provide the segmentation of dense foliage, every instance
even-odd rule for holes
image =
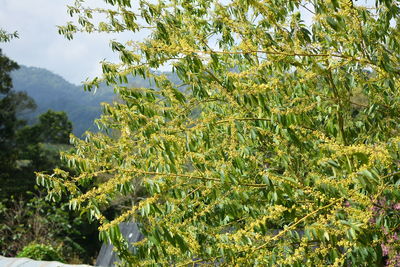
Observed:
[[[76,175],[57,169],[53,175],[39,174],[38,181],[49,188],[49,197],[55,199],[66,193],[71,197],[70,206],[88,213],[101,222],[101,237],[114,243],[125,263],[144,265],[159,264],[164,265],[209,264],[279,266],[365,266],[397,263],[399,258],[400,195],[399,186],[400,134],[399,130],[400,90],[400,11],[399,2],[394,0],[375,0],[371,6],[349,0],[245,0],[218,1],[202,0],[140,1],[106,0],[110,9],[86,7],[83,0],[68,9],[71,15],[79,17],[77,24],[70,23],[58,30],[70,40],[77,31],[136,32],[144,28],[152,32],[148,38],[140,42],[111,42],[112,49],[120,54],[121,64],[103,63],[104,77],[85,84],[89,90],[103,81],[113,85],[123,102],[107,105],[99,125],[110,131],[112,135],[88,133],[85,140],[72,138],[76,151],[62,155],[69,165],[77,171]],[[129,250],[118,229],[118,223],[136,219],[146,238],[135,244],[136,250]],[[132,200],[132,205],[116,218],[107,217],[101,212],[116,199],[130,195],[139,188],[145,191],[146,198]],[[151,79],[159,89],[130,87],[125,84],[130,73]],[[166,77],[150,70],[170,63],[182,82],[172,82]],[[91,19],[99,13],[107,16],[108,20],[97,24]],[[81,185],[96,183],[91,190],[82,190]]]

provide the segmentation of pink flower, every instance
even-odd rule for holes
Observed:
[[[394,241],[398,241],[399,239],[398,234],[397,236],[397,232],[395,232],[392,236],[392,237]]]
[[[398,210],[400,210],[400,203],[397,203],[393,205],[393,209]]]
[[[389,247],[384,244],[381,244],[382,251],[382,255],[385,256],[387,256],[389,253]]]

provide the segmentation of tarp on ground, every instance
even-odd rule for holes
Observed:
[[[118,262],[118,258],[116,252],[112,250],[114,249],[113,245],[109,244],[103,244],[100,251],[96,261],[96,266],[101,266],[108,267],[115,266],[115,263]],[[119,224],[119,226],[121,233],[130,245],[131,244],[137,242],[143,239],[143,234],[141,234],[137,225],[135,222],[125,222],[127,223],[123,223]]]
[[[0,256],[0,267],[90,267],[90,265],[79,265],[65,264],[60,262],[52,261],[38,261],[27,258],[16,258],[6,257]]]

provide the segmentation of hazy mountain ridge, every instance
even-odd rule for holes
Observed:
[[[14,71],[12,74],[13,83],[15,91],[26,91],[35,101],[37,105],[37,109],[33,112],[29,114],[24,114],[23,117],[32,123],[36,117],[49,109],[60,111],[65,111],[73,124],[73,131],[75,135],[80,136],[87,130],[95,130],[98,128],[92,123],[95,119],[100,117],[102,110],[100,103],[105,102],[112,102],[116,97],[112,87],[102,86],[98,89],[96,93],[92,92],[84,91],[83,86],[74,85],[60,76],[42,68],[32,67],[28,67],[21,65],[19,70]],[[149,87],[149,82],[140,78],[132,78],[130,83],[138,86]]]

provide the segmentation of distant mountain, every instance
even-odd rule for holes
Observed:
[[[113,88],[104,86],[99,88],[96,93],[83,91],[83,86],[78,86],[70,83],[60,76],[49,71],[41,68],[21,66],[20,69],[12,73],[13,84],[16,91],[25,91],[36,101],[37,108],[33,113],[21,115],[30,122],[33,123],[36,117],[49,109],[60,111],[65,111],[73,124],[74,134],[80,137],[86,130],[96,131],[97,127],[93,123],[96,118],[99,118],[102,111],[100,102],[112,102],[116,97]],[[138,78],[131,78],[130,83],[136,86],[145,87],[150,86],[148,81]],[[169,73],[168,75],[175,76]]]

